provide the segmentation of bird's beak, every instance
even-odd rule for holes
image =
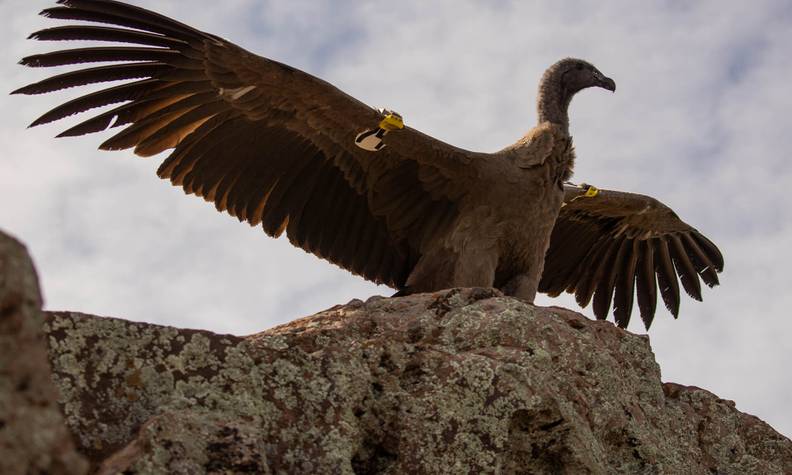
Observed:
[[[613,79],[606,77],[602,77],[599,81],[598,86],[610,91],[615,92],[616,88],[616,85]]]

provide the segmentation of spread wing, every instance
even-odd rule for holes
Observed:
[[[113,128],[125,127],[99,147],[106,150],[134,149],[137,155],[148,156],[173,148],[158,170],[159,176],[215,204],[217,208],[253,225],[261,225],[271,237],[285,233],[293,244],[375,282],[400,289],[427,241],[455,216],[457,201],[469,188],[478,154],[458,149],[408,128],[384,136],[387,147],[376,153],[360,149],[354,142],[358,133],[378,127],[383,115],[318,78],[288,66],[253,54],[222,39],[141,8],[110,0],[59,0],[60,6],[43,10],[44,17],[104,24],[59,26],[34,33],[31,38],[45,41],[86,40],[115,43],[108,46],[70,49],[26,57],[21,63],[35,68],[107,61],[111,64],[64,73],[14,91],[23,94],[39,94],[89,84],[121,80],[126,82],[78,97],[44,114],[31,125],[43,124],[106,105],[115,106],[65,131],[59,136],[77,136]]]
[[[620,327],[627,327],[636,294],[641,316],[648,330],[654,317],[658,289],[667,308],[676,318],[680,301],[679,280],[688,295],[697,300],[702,300],[700,278],[711,288],[719,283],[717,274],[723,270],[723,258],[717,247],[698,231],[685,223],[669,208],[651,197],[636,194],[602,190],[593,197],[586,196],[587,188],[565,185],[565,202],[553,231],[539,290],[555,297],[564,291],[575,294],[577,302],[584,307],[593,299],[593,310],[598,319],[606,319],[613,301],[615,320]]]

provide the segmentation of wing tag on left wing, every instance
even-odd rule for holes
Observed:
[[[362,149],[375,152],[381,150],[386,146],[383,140],[384,136],[391,131],[403,129],[404,125],[402,116],[395,112],[383,109],[381,112],[384,116],[377,128],[366,130],[358,134],[355,139],[355,144]]]

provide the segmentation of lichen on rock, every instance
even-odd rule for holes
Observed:
[[[63,389],[66,416],[84,451],[101,466],[100,474],[118,471],[188,473],[250,470],[256,473],[692,473],[742,473],[749,468],[759,468],[765,473],[783,473],[792,461],[792,444],[759,420],[745,416],[711,394],[697,388],[663,385],[648,339],[560,308],[538,308],[489,289],[456,289],[431,294],[353,302],[245,338],[69,313],[50,313],[47,326],[57,382]],[[709,431],[735,435],[709,441],[698,432],[702,420],[714,426]]]
[[[0,468],[2,472],[84,473],[87,467],[75,448],[90,461],[90,472],[102,474],[197,473],[534,473],[648,474],[693,473],[792,473],[792,442],[758,419],[737,411],[734,404],[699,388],[663,383],[648,339],[564,309],[535,307],[490,289],[456,289],[397,298],[358,300],[244,338],[67,312],[41,313],[34,271],[21,246],[0,240],[0,342],[3,346],[0,392]],[[28,380],[47,395],[39,406],[20,383]],[[53,380],[64,417],[56,409]],[[28,425],[39,430],[32,439],[26,431]],[[24,460],[12,467],[7,460]]]

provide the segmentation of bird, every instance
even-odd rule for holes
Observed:
[[[533,303],[538,291],[553,296],[571,292],[582,308],[591,303],[596,319],[607,319],[612,309],[616,325],[627,328],[636,296],[641,318],[648,331],[656,312],[658,294],[675,319],[680,311],[680,285],[692,299],[702,300],[701,281],[713,288],[723,267],[723,256],[715,244],[658,200],[639,194],[607,190],[570,182],[576,160],[567,113],[573,96],[588,88],[616,92],[615,82],[585,60],[567,57],[548,67],[540,81],[537,103],[538,123],[514,144],[494,153],[473,152],[450,145],[407,126],[397,112],[370,107],[325,81],[286,64],[254,54],[228,41],[141,7],[114,0],[59,0],[56,6],[42,10],[42,16],[72,23],[36,31],[29,38],[44,41],[93,41],[103,45],[53,51],[24,57],[19,63],[30,67],[83,66],[17,89],[12,94],[37,94],[110,81],[126,81],[70,100],[40,116],[30,126],[42,125],[104,106],[112,106],[57,135],[66,138],[110,130],[118,132],[99,146],[103,150],[132,149],[137,156],[148,157],[168,151],[156,174],[213,205],[275,238],[285,234],[291,244],[368,280],[395,288],[398,296],[458,287],[494,287],[511,296]]]

